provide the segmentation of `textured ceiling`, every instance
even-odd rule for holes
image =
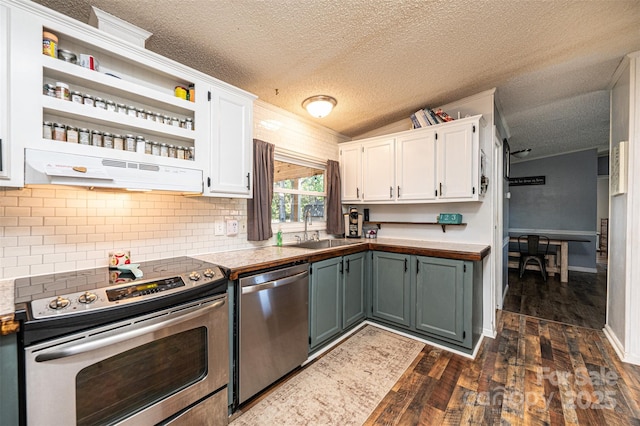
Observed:
[[[92,5],[153,33],[146,48],[256,94],[262,100],[309,119],[300,102],[315,93],[336,96],[339,104],[328,118],[311,120],[351,137],[407,117],[421,107],[434,107],[496,87],[511,138],[511,151],[532,147],[531,158],[593,147],[608,146],[609,99],[607,89],[615,70],[625,54],[640,50],[640,1],[525,1],[331,0],[37,0],[42,4],[87,23]]]

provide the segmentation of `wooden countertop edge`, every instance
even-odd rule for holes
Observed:
[[[328,249],[318,250],[314,253],[288,257],[268,262],[257,263],[234,268],[230,268],[230,280],[236,280],[241,275],[262,270],[293,263],[306,262],[312,263],[327,259],[371,250],[405,254],[446,258],[457,260],[480,261],[490,253],[490,247],[486,246],[480,252],[473,252],[453,250],[393,245],[393,244],[362,242],[351,245],[341,246]]]
[[[5,315],[0,317],[0,335],[7,335],[15,333],[19,331],[20,322],[15,319],[15,315],[13,313]]]

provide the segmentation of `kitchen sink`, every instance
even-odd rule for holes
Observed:
[[[343,246],[345,245],[356,244],[362,241],[358,240],[349,241],[341,239],[326,239],[324,240],[310,241],[306,241],[298,243],[294,243],[286,246],[289,247],[294,247],[310,249],[322,249]]]

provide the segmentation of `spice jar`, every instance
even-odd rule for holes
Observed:
[[[92,130],[91,145],[101,147],[102,145],[102,134],[103,133],[98,130]]]
[[[182,128],[186,128],[186,120],[180,120],[180,122],[179,127]]]
[[[46,139],[52,139],[53,135],[53,126],[51,122],[47,121],[43,122],[43,138]]]
[[[135,135],[127,134],[125,137],[125,149],[126,151],[135,152],[136,150],[136,140],[134,136]]]
[[[56,82],[56,86],[55,93],[57,98],[60,99],[66,100],[70,100],[70,93],[68,84],[61,82]]]
[[[144,153],[150,155],[152,155],[152,146],[153,142],[148,140],[145,141],[145,146]]]
[[[107,110],[112,112],[116,112],[116,105],[114,101],[110,100],[106,100],[106,108]]]
[[[137,117],[137,112],[135,106],[133,106],[129,105],[128,107],[127,105],[127,115],[133,117]]]
[[[171,120],[171,125],[174,126],[178,127],[180,126],[180,122],[178,118],[177,117],[173,117]]]
[[[103,99],[99,97],[95,97],[94,104],[95,107],[97,108],[106,109],[106,103]]]
[[[173,145],[169,145],[168,148],[168,156],[171,158],[177,158],[177,154],[176,147]]]
[[[127,114],[127,109],[125,104],[119,103],[117,105],[117,112],[123,114]]]
[[[62,49],[58,49],[57,51],[58,55],[58,59],[74,64],[77,64],[77,58],[76,54],[68,50]]]
[[[144,109],[140,108],[136,108],[136,113],[138,118],[145,119],[146,119],[146,114]]]
[[[193,130],[194,126],[193,125],[193,119],[191,118],[186,118],[185,121],[185,129],[189,130]]]
[[[194,161],[195,157],[195,147],[190,147],[186,152],[186,159],[192,161]]]
[[[88,106],[94,106],[94,97],[89,94],[84,94],[83,97],[83,103]]]
[[[114,146],[113,136],[112,134],[108,132],[104,132],[103,135],[103,147],[108,148],[113,148]]]
[[[177,147],[176,150],[176,158],[184,160],[185,158],[185,149],[182,147]]]
[[[146,115],[146,119],[150,121],[155,121],[155,116],[153,112],[149,110],[148,109],[145,113]]]
[[[163,142],[160,146],[160,156],[163,157],[168,157],[168,144],[164,143]]]
[[[154,121],[158,122],[159,123],[164,123],[164,119],[162,115],[159,113],[154,113]]]
[[[145,153],[145,138],[142,136],[137,136],[136,139],[136,152],[141,153]]]
[[[83,98],[82,94],[78,91],[72,91],[71,94],[71,101],[77,103],[83,104]]]
[[[164,124],[171,125],[171,117],[167,115],[164,115],[163,120]]]
[[[160,147],[159,143],[155,142],[153,142],[151,143],[152,155],[159,156],[160,156]]]
[[[123,136],[119,134],[115,134],[113,137],[113,148],[116,150],[124,150],[124,140]]]
[[[45,84],[43,87],[43,94],[48,96],[55,97],[56,97],[56,93],[55,86],[52,84]]]
[[[58,37],[53,33],[47,31],[43,31],[43,54],[50,57],[57,58],[57,51]]]
[[[66,133],[67,142],[74,143],[78,143],[79,141],[79,137],[78,128],[73,126],[67,126]]]
[[[79,143],[83,145],[89,145],[90,143],[90,133],[89,129],[84,128],[80,128],[79,131]]]
[[[66,141],[66,126],[62,123],[55,123],[53,127],[53,139],[59,141]]]

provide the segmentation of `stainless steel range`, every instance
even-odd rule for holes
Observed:
[[[58,294],[35,298],[26,303],[22,316],[21,338],[24,354],[24,393],[26,404],[22,411],[22,422],[29,425],[56,424],[226,424],[229,374],[227,276],[218,266],[186,257],[142,263],[139,268],[144,274],[139,278],[130,272],[116,271],[103,268],[16,280],[17,291],[26,287],[41,288],[40,296],[54,289]]]

